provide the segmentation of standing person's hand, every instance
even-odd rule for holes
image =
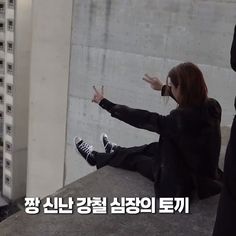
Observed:
[[[104,92],[104,86],[101,87],[101,92],[98,91],[94,85],[93,88],[95,92],[94,96],[93,97],[92,102],[94,102],[98,104],[100,103],[100,102],[104,97],[103,98]]]
[[[151,77],[147,74],[145,74],[143,80],[150,84],[151,88],[155,90],[161,91],[163,85],[159,78],[155,77]]]

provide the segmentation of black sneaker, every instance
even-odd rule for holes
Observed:
[[[111,153],[115,151],[113,150],[115,150],[117,146],[116,144],[109,141],[108,138],[107,134],[103,133],[102,133],[100,137],[100,141],[101,140],[104,147],[106,153]]]
[[[76,136],[74,139],[74,144],[77,152],[81,154],[84,159],[92,166],[96,165],[96,163],[93,152],[93,146],[88,144],[88,143],[85,142],[80,138]]]

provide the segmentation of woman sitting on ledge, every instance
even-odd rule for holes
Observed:
[[[111,102],[103,97],[103,87],[101,93],[94,87],[95,93],[93,101],[109,112],[111,116],[116,118],[135,127],[148,130],[160,134],[159,142],[154,143],[137,147],[125,148],[117,146],[114,151],[106,147],[112,147],[111,143],[104,137],[107,153],[100,153],[92,150],[92,146],[87,143],[77,136],[74,140],[77,151],[85,158],[90,165],[95,165],[99,168],[108,165],[129,170],[136,171],[140,173],[154,182],[155,192],[157,197],[192,197],[196,195],[201,199],[211,196],[220,192],[221,188],[221,173],[218,168],[219,155],[221,144],[220,124],[221,118],[221,108],[218,102],[214,99],[207,97],[207,88],[202,73],[198,67],[192,63],[189,62],[178,65],[170,70],[167,77],[166,85],[159,87],[163,95],[169,95],[175,99],[178,104],[177,108],[171,111],[169,115],[165,116],[147,111],[143,110],[130,108],[123,105],[118,105]],[[147,76],[145,80],[153,85],[153,79]]]

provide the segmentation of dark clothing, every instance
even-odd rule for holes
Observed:
[[[187,196],[191,197],[196,192],[201,199],[220,192],[221,187],[218,181],[218,164],[221,141],[220,128],[221,112],[221,108],[218,102],[213,99],[208,99],[204,105],[198,107],[180,108],[173,110],[170,114],[166,116],[138,109],[133,109],[123,105],[118,105],[111,102],[104,98],[99,105],[112,114],[110,115],[135,127],[149,130],[160,134],[159,144],[154,153],[154,157],[151,161],[151,171],[153,176],[156,196],[161,197],[173,196],[177,197],[182,196]],[[129,150],[125,149],[122,153],[117,154],[117,158],[111,158],[119,163],[118,168],[125,163],[125,168],[130,162],[130,153],[137,153],[133,147]],[[145,155],[145,151],[142,153],[144,146],[135,148],[141,148],[140,152]]]
[[[230,139],[227,148],[224,167],[224,180],[222,192],[220,198],[216,219],[213,236],[220,236],[224,235],[231,236],[236,236],[236,225],[235,227],[236,221],[236,117],[235,115],[231,130]],[[231,49],[231,65],[232,69],[236,71],[236,27],[235,25],[234,36],[233,41]],[[236,110],[236,97],[234,105]]]
[[[233,40],[231,48],[231,54],[230,52],[231,56],[230,61],[232,69],[236,72],[236,26],[235,24],[234,33]],[[235,110],[236,108],[236,98],[235,96],[234,104]]]
[[[236,145],[236,116],[231,129],[231,134],[226,153],[224,169],[224,183],[219,203],[213,236],[220,236],[224,235],[231,236],[236,236],[236,226],[235,228],[236,220]]]
[[[138,172],[152,181],[154,181],[153,168],[155,164],[155,159],[158,148],[158,142],[155,142],[150,144],[134,147],[127,148],[121,147],[117,147],[114,153],[108,154],[100,153],[96,153],[95,151],[95,157],[97,164],[97,168],[100,168],[106,165],[108,165],[132,171],[136,171]]]
[[[234,33],[233,40],[231,48],[231,53],[230,53],[231,55],[230,60],[231,66],[234,71],[236,71],[236,26],[235,24]]]

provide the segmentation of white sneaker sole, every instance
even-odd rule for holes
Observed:
[[[73,143],[75,151],[79,154],[81,155],[77,148],[76,144],[79,143],[76,141],[80,138],[77,136],[76,135],[73,139]]]
[[[103,138],[104,136],[108,138],[107,134],[105,133],[101,133],[100,138],[101,143],[102,141],[103,146],[104,146],[103,142]]]
[[[105,150],[106,152],[106,146],[107,144],[108,145],[108,143],[110,143],[112,146],[111,150],[113,151],[109,152],[110,153],[114,152],[113,148],[117,146],[117,144],[115,143],[113,143],[109,141],[108,142],[105,146],[103,140],[103,137],[106,137],[107,139],[108,140],[108,136],[106,133],[102,133],[100,136],[100,140],[102,143],[103,147]]]
[[[82,156],[80,152],[78,150],[76,144],[81,140],[83,140],[77,136],[76,135],[73,139],[74,148],[77,153]],[[91,151],[90,149],[91,153],[93,150],[93,146],[91,146]],[[87,160],[87,157],[84,159]],[[78,142],[76,141],[79,140]]]

